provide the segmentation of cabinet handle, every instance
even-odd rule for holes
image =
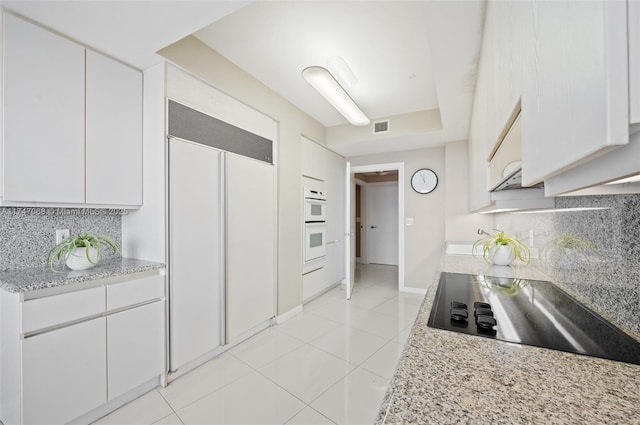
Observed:
[[[376,226],[370,226],[371,229],[375,229],[378,227]]]

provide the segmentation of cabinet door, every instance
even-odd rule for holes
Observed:
[[[142,204],[142,76],[140,72],[95,52],[87,51],[86,66],[86,202],[92,204],[138,206]]]
[[[227,324],[228,338],[232,340],[274,316],[275,262],[275,213],[274,190],[274,166],[234,154],[226,154],[225,168],[226,172],[227,248]]]
[[[101,318],[24,339],[22,346],[23,354],[23,424],[58,424],[65,423],[99,406],[107,401],[106,364],[106,337],[105,333],[106,319]]]
[[[603,153],[614,147],[628,143],[629,132],[626,1],[584,1],[578,2],[566,1],[537,1],[534,8],[534,37],[529,68],[534,70],[534,77],[529,79],[522,105],[523,121],[523,185],[531,185]]]
[[[79,45],[10,14],[5,14],[4,53],[4,189],[3,198],[8,201],[78,203],[84,202],[84,81],[85,49]]]
[[[169,236],[170,250],[171,340],[170,345],[172,371],[223,344],[222,343],[223,271],[222,267],[221,202],[222,196],[221,187],[220,152],[212,148],[171,138],[169,155],[170,171],[170,232]]]
[[[162,374],[165,366],[164,325],[164,300],[112,315],[107,318],[108,399],[111,400]]]

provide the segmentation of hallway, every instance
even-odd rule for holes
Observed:
[[[351,301],[345,300],[345,286],[340,285],[304,306],[303,312],[281,325],[275,325],[175,381],[168,387],[154,390],[97,422],[104,424],[370,424],[374,421],[424,296],[398,292],[397,267],[391,266],[358,264],[356,268],[356,284]]]

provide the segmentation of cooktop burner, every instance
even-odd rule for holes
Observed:
[[[640,365],[640,344],[635,340],[581,304],[550,282],[542,281],[451,273],[442,273],[428,322],[430,327],[517,343],[598,357]]]

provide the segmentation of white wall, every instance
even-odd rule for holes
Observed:
[[[478,237],[477,228],[491,229],[495,227],[494,215],[469,214],[468,145],[467,141],[450,142],[442,147],[346,158],[354,166],[393,162],[405,162],[405,176],[403,184],[405,189],[405,218],[414,218],[414,226],[405,226],[405,287],[426,288],[430,283],[435,272],[446,241],[457,241],[474,242]],[[438,175],[438,185],[432,193],[423,195],[417,193],[411,188],[410,179],[414,172],[421,168],[430,168]]]

